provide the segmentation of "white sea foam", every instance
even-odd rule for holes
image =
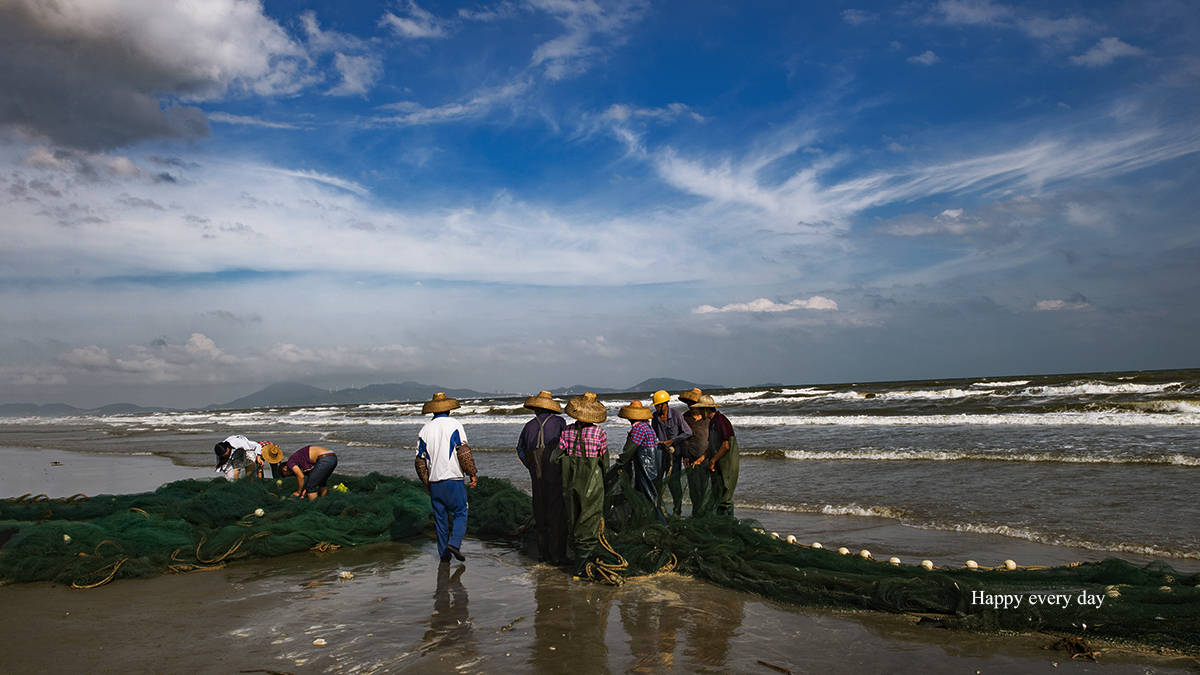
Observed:
[[[1028,385],[1031,380],[1016,380],[1012,381],[988,381],[973,383],[971,387],[1004,388]]]
[[[789,459],[804,461],[950,461],[972,460],[1016,462],[1048,462],[1082,464],[1142,464],[1192,466],[1200,466],[1200,457],[1190,457],[1182,454],[1142,456],[1066,455],[1050,453],[1034,453],[974,452],[927,450],[871,450],[857,451],[848,450],[838,451],[818,451],[784,450],[783,454]]]
[[[1055,546],[1077,548],[1089,550],[1118,552],[1160,558],[1200,559],[1200,551],[1192,551],[1123,542],[1101,542],[1062,535],[1045,533],[1031,528],[1002,525],[991,525],[970,523],[960,524],[905,524],[920,529],[964,532],[1005,536]]]
[[[933,415],[913,415],[775,416],[729,415],[730,421],[736,426],[772,427],[805,426],[974,426],[999,425],[1024,426],[1063,426],[1082,425],[1105,426],[1187,426],[1200,424],[1200,414],[1167,414],[1140,412],[1093,411],[1087,412]]]
[[[1183,383],[1141,384],[1128,383],[1122,384],[1111,384],[1100,382],[1087,382],[1062,386],[1040,386],[1028,387],[1019,393],[1024,396],[1041,397],[1087,396],[1125,394],[1148,394],[1159,393],[1181,387]]]

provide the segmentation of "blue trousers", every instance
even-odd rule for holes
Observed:
[[[430,483],[430,494],[437,537],[439,557],[445,556],[448,544],[460,548],[466,531],[468,514],[467,488],[463,480],[444,480]]]

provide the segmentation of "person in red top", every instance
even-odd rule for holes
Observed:
[[[715,409],[719,407],[711,395],[703,395],[693,407],[704,409],[704,414],[709,420],[709,445],[707,465],[710,471],[715,473],[717,478],[716,487],[721,496],[716,508],[716,514],[733,515],[733,495],[737,484],[740,459],[736,437],[729,419]]]

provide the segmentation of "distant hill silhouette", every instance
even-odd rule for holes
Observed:
[[[706,391],[726,388],[721,385],[707,384],[698,384],[682,380],[670,378],[650,378],[626,389],[617,389],[587,386],[578,384],[573,386],[550,390],[552,394],[559,396],[572,396],[590,392],[598,394],[633,393],[651,392],[665,389],[673,395],[694,388],[699,388]]]
[[[397,384],[375,384],[360,388],[349,388],[332,391],[298,383],[279,383],[249,395],[224,404],[208,405],[206,409],[232,409],[373,403],[393,401],[410,401],[429,400],[436,392],[445,392],[448,396],[456,398],[478,398],[492,395],[468,389],[452,389],[437,385],[428,385],[410,381]]]
[[[33,404],[0,404],[0,417],[54,417],[84,415],[106,415],[154,412],[166,410],[160,407],[144,407],[126,403],[113,404],[94,409],[86,410],[59,403],[41,405]]]

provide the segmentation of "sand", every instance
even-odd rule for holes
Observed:
[[[233,564],[221,570],[116,582],[86,592],[48,583],[0,586],[0,635],[4,635],[0,673],[393,673],[778,673],[760,661],[797,673],[862,672],[1103,673],[1196,672],[1197,660],[1118,650],[1106,651],[1099,664],[1071,660],[1065,653],[1041,649],[1056,640],[1047,636],[981,636],[919,625],[912,618],[869,613],[853,614],[795,608],[673,574],[632,581],[620,589],[574,580],[556,568],[535,564],[527,551],[509,542],[469,538],[464,542],[465,563],[439,564],[431,540],[423,538],[343,549],[329,555],[306,553]],[[991,564],[1018,555],[1025,564],[1051,564],[1104,555],[985,535],[916,531],[885,519],[741,512],[776,530],[834,546],[866,547],[883,556],[973,557]],[[49,476],[60,495],[111,491],[93,488],[111,477],[81,470],[70,480]],[[124,457],[121,472],[158,480],[174,470],[155,456]],[[191,478],[199,470],[179,467],[161,479]],[[0,453],[4,461],[12,460],[12,450]]]

